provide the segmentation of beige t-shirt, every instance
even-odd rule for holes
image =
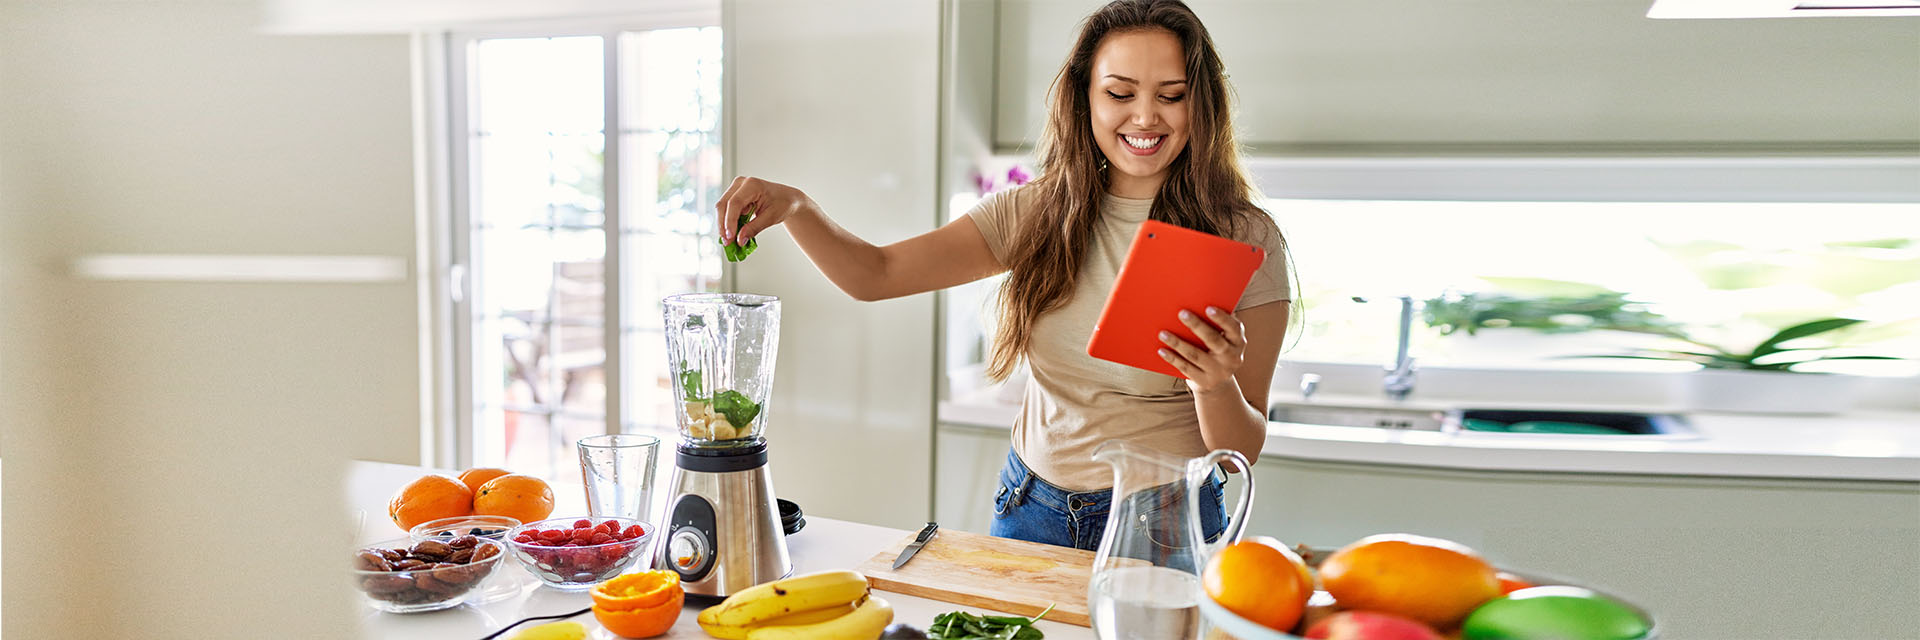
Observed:
[[[1013,427],[1013,447],[1025,463],[1043,480],[1077,492],[1111,488],[1112,467],[1092,460],[1093,449],[1108,439],[1121,439],[1185,457],[1198,457],[1206,453],[1191,392],[1182,379],[1094,358],[1086,354],[1086,345],[1139,225],[1149,218],[1152,200],[1122,198],[1107,194],[1077,284],[1065,306],[1038,317],[1026,359],[1032,377]],[[1017,219],[1032,208],[1032,190],[1023,187],[990,195],[968,213],[1001,263],[1007,264]],[[1269,254],[1240,299],[1236,311],[1291,298],[1279,235],[1256,232],[1241,240],[1263,247]]]

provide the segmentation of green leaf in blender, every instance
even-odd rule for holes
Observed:
[[[713,410],[725,416],[730,424],[737,429],[746,428],[758,414],[761,409],[760,405],[752,401],[740,392],[732,390],[724,390],[715,394],[713,402]]]
[[[706,399],[701,395],[702,383],[702,373],[698,370],[687,370],[685,360],[681,365],[683,370],[679,375],[685,401],[703,401]]]

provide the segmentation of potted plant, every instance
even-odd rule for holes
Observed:
[[[1685,393],[1690,409],[1701,411],[1756,413],[1826,414],[1845,412],[1851,405],[1855,376],[1797,371],[1795,367],[1813,362],[1839,360],[1896,360],[1901,358],[1886,356],[1835,354],[1836,346],[1786,346],[1791,342],[1839,330],[1863,321],[1849,318],[1822,318],[1783,328],[1749,349],[1735,350],[1703,342],[1678,331],[1662,333],[1699,348],[1695,349],[1645,349],[1633,353],[1580,356],[1693,362],[1703,369],[1686,377]]]

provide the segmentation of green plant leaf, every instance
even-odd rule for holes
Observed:
[[[686,362],[682,361],[681,366],[684,371],[679,375],[685,401],[703,401],[706,399],[701,395],[702,385],[702,373],[698,370],[685,370]]]
[[[761,409],[760,405],[754,402],[743,394],[735,390],[724,390],[716,393],[713,400],[713,410],[725,416],[734,428],[745,428],[757,416]]]
[[[729,262],[738,262],[743,261],[757,249],[757,238],[749,238],[744,246],[722,240],[724,258]],[[736,230],[743,226],[752,217],[750,212],[740,214],[736,226]]]
[[[1789,341],[1832,331],[1860,323],[1862,320],[1846,318],[1827,318],[1803,323],[1784,328],[1756,346],[1748,357],[1749,361],[1781,350],[1777,345]]]

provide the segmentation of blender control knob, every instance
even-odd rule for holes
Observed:
[[[683,528],[674,532],[668,543],[668,555],[675,571],[684,574],[694,574],[700,572],[710,559],[707,543],[697,530],[690,528]]]

